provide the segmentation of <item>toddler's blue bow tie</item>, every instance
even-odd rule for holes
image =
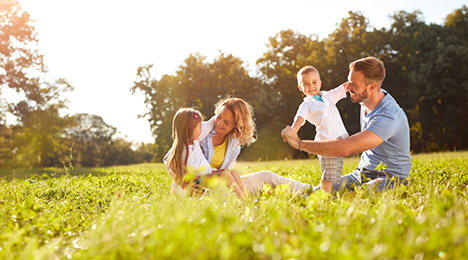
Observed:
[[[322,98],[320,98],[322,97],[318,95],[314,95],[313,98],[319,101],[324,102]]]

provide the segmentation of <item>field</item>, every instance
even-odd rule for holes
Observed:
[[[181,198],[169,193],[170,179],[161,164],[146,164],[95,169],[45,169],[0,171],[0,259],[468,259],[468,151],[413,155],[413,165],[408,187],[403,186],[381,193],[362,187],[352,192],[339,193],[332,197],[319,191],[305,198],[288,194],[280,187],[273,190],[265,187],[269,191],[241,202],[234,195]],[[320,181],[320,171],[317,159],[295,161],[249,162],[238,163],[236,168],[243,174],[264,170],[270,170],[293,179],[315,184]],[[358,158],[346,158],[344,171],[349,172],[357,166]]]

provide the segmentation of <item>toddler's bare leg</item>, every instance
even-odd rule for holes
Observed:
[[[328,181],[324,180],[321,183],[321,189],[326,192],[331,194],[332,188],[333,181],[332,183],[332,181]]]

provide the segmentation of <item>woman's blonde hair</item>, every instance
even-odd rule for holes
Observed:
[[[227,98],[220,101],[215,105],[215,113],[219,114],[223,108],[227,109],[232,112],[236,121],[236,126],[229,134],[238,140],[241,146],[249,145],[256,141],[255,133],[256,135],[255,122],[253,116],[254,115],[252,106],[242,99],[240,98]]]
[[[169,167],[170,169],[169,173],[176,183],[180,185],[183,181],[183,177],[185,173],[188,156],[188,144],[192,141],[193,135],[193,131],[198,124],[202,121],[202,114],[198,111],[194,109],[188,108],[180,108],[176,113],[173,119],[172,130],[172,135],[173,143],[171,152],[168,158]],[[185,154],[185,158],[182,158],[184,154]]]

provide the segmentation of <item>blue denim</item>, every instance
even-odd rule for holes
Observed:
[[[378,174],[367,172],[361,172],[358,168],[352,172],[346,175],[342,176],[339,183],[332,183],[332,193],[339,191],[343,189],[352,190],[357,186],[361,186],[365,183],[369,187],[376,187],[377,190],[381,192],[385,190],[393,188],[395,185],[402,184],[407,185],[407,179],[398,178],[397,176],[385,176],[385,174]],[[313,187],[314,192],[321,189],[321,185]],[[362,179],[362,175],[364,175],[366,179],[364,182]]]

